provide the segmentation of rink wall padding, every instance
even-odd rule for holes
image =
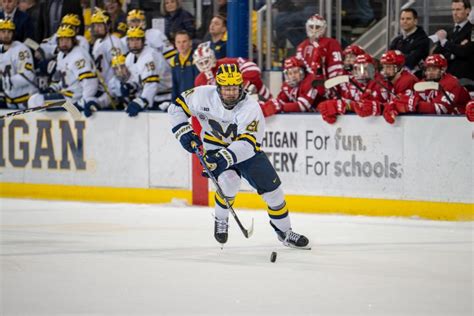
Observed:
[[[266,122],[266,131],[262,146],[281,177],[291,211],[314,213],[333,213],[384,216],[417,216],[425,218],[449,220],[474,220],[473,194],[474,126],[463,117],[406,116],[398,118],[396,124],[390,126],[380,117],[362,119],[352,115],[341,116],[335,125],[327,125],[318,114],[278,115],[260,123],[261,128]],[[141,113],[136,119],[119,112],[96,113],[91,119],[74,121],[64,112],[40,112],[0,121],[0,196],[111,202],[167,203],[177,199],[192,203],[192,184],[191,159],[171,134],[169,121],[166,113]],[[266,209],[262,201],[244,181],[236,202],[236,208]],[[210,191],[208,200],[213,203],[213,197]]]

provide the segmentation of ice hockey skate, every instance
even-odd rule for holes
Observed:
[[[227,242],[228,236],[228,218],[226,219],[219,219],[215,216],[214,235],[215,238],[219,243],[224,244]]]
[[[291,228],[286,232],[284,232],[280,230],[271,222],[270,223],[273,228],[274,228],[278,238],[285,246],[295,248],[303,249],[307,250],[311,250],[311,247],[308,247],[309,242],[308,238],[303,235],[293,232]]]

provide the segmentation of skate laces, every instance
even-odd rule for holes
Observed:
[[[285,238],[284,242],[289,243],[289,242],[295,244],[296,244],[301,235],[294,232],[290,229],[286,234],[286,238]]]
[[[228,222],[227,220],[223,220],[215,218],[216,226],[216,233],[227,233],[228,229]]]

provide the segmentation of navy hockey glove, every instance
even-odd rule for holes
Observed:
[[[234,164],[237,158],[233,152],[227,149],[222,149],[218,151],[213,153],[206,153],[204,156],[204,160],[208,168],[216,178],[224,171]]]
[[[91,115],[98,110],[99,106],[95,101],[89,101],[85,104],[84,109],[84,115],[87,117],[93,116]]]
[[[147,101],[143,99],[139,98],[138,98],[136,99],[135,99],[129,103],[126,109],[126,113],[128,113],[129,117],[133,117],[138,115],[139,112],[143,111],[147,104]]]
[[[122,83],[120,87],[121,96],[124,97],[128,97],[132,96],[137,92],[138,88],[136,84],[128,83]]]
[[[172,131],[177,139],[179,140],[183,148],[187,151],[191,153],[195,153],[194,152],[193,148],[197,146],[197,147],[202,146],[202,142],[199,137],[195,132],[192,127],[189,123],[183,123],[176,126],[172,129]]]

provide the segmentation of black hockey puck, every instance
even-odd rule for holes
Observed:
[[[275,262],[277,257],[277,252],[272,252],[271,255],[270,260],[271,262]]]

